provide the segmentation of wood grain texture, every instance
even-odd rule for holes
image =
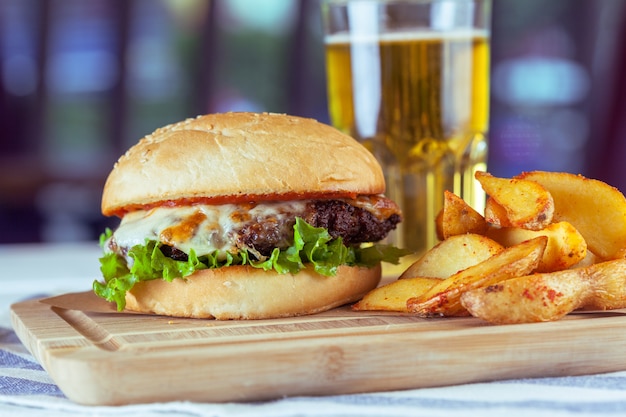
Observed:
[[[501,326],[493,326],[474,318],[422,318],[399,314],[353,312],[346,307],[311,316],[286,319],[250,321],[218,321],[113,313],[88,313],[56,307],[32,300],[11,306],[15,332],[65,394],[76,403],[95,405],[113,405],[180,400],[221,402],[265,400],[298,395],[328,395],[428,387],[512,378],[588,374],[626,369],[626,315],[621,311],[570,315],[558,322]]]

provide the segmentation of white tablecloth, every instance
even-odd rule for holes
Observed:
[[[626,372],[585,376],[515,380],[393,392],[331,396],[318,398],[306,397],[285,398],[274,401],[242,404],[232,403],[220,404],[180,402],[114,407],[92,407],[77,405],[68,400],[20,342],[11,328],[9,310],[10,303],[34,297],[89,289],[93,280],[99,276],[98,265],[99,248],[96,243],[82,244],[0,246],[0,416],[161,416],[166,415],[195,416],[419,416],[527,416],[605,416],[626,415]]]

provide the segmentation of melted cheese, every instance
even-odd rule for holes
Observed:
[[[139,244],[145,244],[146,240],[153,240],[171,246],[188,254],[192,248],[199,257],[217,251],[225,257],[227,252],[235,253],[238,249],[237,239],[239,231],[247,225],[268,220],[280,223],[284,220],[303,215],[311,200],[295,200],[256,204],[234,204],[212,205],[199,204],[184,206],[163,206],[130,212],[124,216],[119,226],[106,246],[110,250],[126,256],[128,249]],[[395,213],[400,213],[397,204],[381,195],[376,196],[362,196],[352,200],[343,200],[348,203],[368,211],[378,218],[382,220]],[[256,255],[254,248],[246,248]],[[133,261],[127,257],[129,264]]]
[[[306,201],[285,202],[249,205],[234,204],[216,205],[197,205],[182,207],[159,207],[148,210],[142,210],[129,213],[123,218],[113,237],[118,250],[123,253],[128,249],[137,244],[144,244],[146,239],[155,240],[174,247],[186,253],[193,248],[196,254],[200,256],[217,251],[225,253],[235,250],[234,234],[247,224],[269,217],[293,216],[303,212],[306,206]]]

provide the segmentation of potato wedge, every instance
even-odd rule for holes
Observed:
[[[548,237],[548,242],[541,261],[537,268],[537,272],[552,272],[569,268],[581,261],[585,258],[587,251],[587,245],[585,240],[581,234],[568,222],[560,222],[549,224],[546,228],[537,231],[518,228],[491,228],[487,231],[486,235],[497,242],[506,247],[511,246],[532,238],[543,235]]]
[[[442,280],[436,278],[414,277],[406,279],[397,280],[385,285],[376,288],[365,295],[362,299],[352,306],[353,311],[386,311],[407,312],[407,299],[418,296],[424,293]]]
[[[452,236],[470,233],[480,234],[484,234],[487,228],[487,223],[484,217],[470,206],[460,197],[453,193],[446,190],[444,193],[444,202],[443,207],[436,219],[436,225],[437,235],[440,240],[444,240]]]
[[[485,213],[484,217],[487,224],[489,225],[501,227],[513,227],[512,223],[509,220],[505,208],[498,203],[492,198],[488,197],[485,204]]]
[[[409,312],[424,316],[442,315],[447,316],[466,315],[467,311],[461,304],[460,299],[463,292],[495,284],[506,279],[529,274],[536,269],[542,257],[548,240],[547,236],[540,236],[506,249],[480,263],[470,267],[453,275],[437,284],[424,294],[420,296],[412,298],[407,301],[407,308]]]
[[[515,324],[557,320],[578,308],[595,309],[626,308],[626,259],[619,259],[596,264],[583,268],[578,268],[548,273],[536,274],[510,279],[491,286],[465,292],[461,297],[461,304],[473,315],[494,324]]]
[[[598,263],[601,261],[599,259],[591,250],[587,249],[585,258],[584,258],[577,263],[571,266],[570,268],[585,267],[589,266],[593,264]]]
[[[486,172],[478,171],[475,176],[486,193],[505,210],[508,222],[511,226],[534,230],[540,230],[552,222],[554,211],[554,202],[550,193],[542,186],[535,182],[515,178],[511,179],[495,177]]]
[[[586,272],[590,275],[593,285],[593,293],[583,306],[585,309],[604,310],[617,309],[626,308],[626,259],[620,259],[608,261],[595,264],[585,268]]]
[[[489,238],[482,235],[474,234],[455,235],[439,243],[428,251],[410,266],[400,275],[400,279],[416,277],[447,278],[452,275],[471,266],[479,263],[503,250],[503,246]]]
[[[540,184],[549,191],[553,198],[555,207],[554,216],[554,221],[568,221],[580,232],[585,239],[590,250],[604,260],[623,258],[626,251],[626,198],[619,190],[603,182],[568,173],[534,171],[520,174],[517,179],[532,181]]]
[[[469,311],[472,316],[480,318],[493,324],[507,324],[526,323],[558,320],[582,305],[592,292],[592,286],[583,268],[559,271],[551,273],[537,274],[510,279],[493,285],[465,292],[461,297],[461,304]]]

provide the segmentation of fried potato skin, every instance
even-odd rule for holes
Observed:
[[[533,230],[538,230],[542,229],[551,223],[554,215],[554,203],[552,195],[540,183],[519,178],[503,178],[495,177],[487,172],[477,171],[475,176],[484,190],[497,204],[503,208],[507,223],[500,226],[510,226]],[[489,218],[488,214],[484,217]]]
[[[492,198],[488,197],[485,204],[485,219],[487,224],[491,226],[504,227],[514,227],[507,217],[507,213],[504,207],[502,206]]]
[[[493,324],[514,324],[557,320],[579,307],[592,291],[590,282],[581,270],[565,270],[552,273],[530,275],[512,279],[482,288],[465,292],[461,297],[461,303],[474,317],[478,317]]]
[[[558,320],[573,311],[581,308],[598,310],[626,308],[626,258],[596,264],[586,267],[564,270],[550,273],[536,274],[514,278],[489,286],[465,292],[461,297],[461,304],[473,315],[494,324],[516,324]]]
[[[560,222],[550,224],[545,228],[538,231],[512,227],[498,228],[491,228],[487,231],[486,235],[494,240],[504,246],[510,246],[535,237],[544,235],[548,237],[548,243],[541,262],[537,268],[536,272],[549,272],[566,269],[571,267],[582,261],[587,256],[587,245],[583,236],[569,222]]]
[[[442,280],[436,278],[418,277],[406,278],[408,279],[397,280],[382,286],[376,288],[365,295],[364,297],[351,307],[353,311],[385,311],[408,312],[407,307],[407,299],[418,296],[424,293]]]
[[[435,219],[437,235],[440,240],[444,240],[456,235],[460,235],[469,233],[476,234],[484,234],[488,226],[484,217],[470,206],[461,198],[455,194],[446,190],[444,193],[444,203],[442,209]]]
[[[569,173],[557,172],[534,171],[522,173],[514,178],[532,181],[540,184],[549,191],[553,197],[555,206],[554,221],[566,221],[572,224],[586,240],[589,249],[601,259],[606,260],[623,258],[626,253],[626,199],[620,191],[604,182]]]
[[[423,255],[403,272],[399,278],[402,279],[419,276],[424,277],[447,278],[451,275],[476,264],[503,250],[503,246],[488,237],[481,235],[468,233],[470,234],[456,235],[451,237],[441,242]]]
[[[597,263],[584,268],[592,279],[593,289],[593,295],[583,304],[582,308],[594,310],[608,310],[626,308],[626,258]]]
[[[488,286],[510,278],[528,274],[536,268],[542,258],[548,239],[544,235],[508,248],[482,262],[457,273],[435,285],[423,295],[409,299],[407,303],[408,311],[423,316],[458,316],[468,315],[467,311],[462,305],[460,299],[464,292],[473,289]]]

